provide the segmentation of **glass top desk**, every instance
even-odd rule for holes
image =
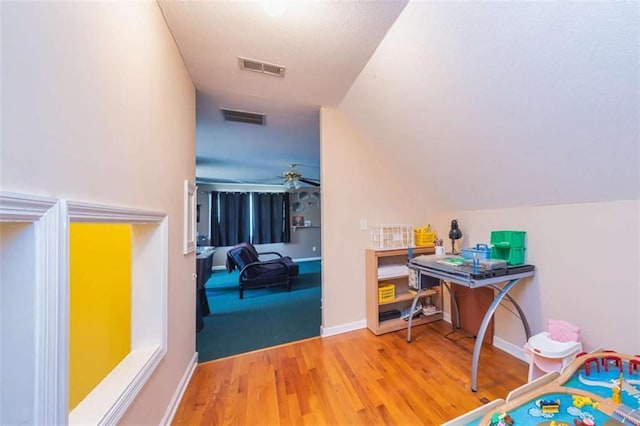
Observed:
[[[416,281],[420,289],[414,297],[410,312],[414,312],[415,307],[422,291],[422,276],[438,278],[451,294],[449,283],[453,283],[471,288],[489,287],[495,290],[493,301],[485,313],[476,337],[473,352],[471,374],[471,390],[475,392],[477,388],[477,377],[479,357],[486,330],[492,317],[501,301],[506,297],[516,309],[523,324],[527,341],[531,336],[530,329],[526,316],[519,305],[508,293],[516,285],[523,279],[534,275],[534,265],[521,265],[504,269],[484,270],[472,274],[471,268],[454,266],[443,261],[454,256],[432,256],[424,255],[410,259],[407,266],[416,273]],[[411,334],[412,316],[410,315],[408,320],[407,341],[411,342]],[[459,326],[459,314],[457,305],[452,297],[456,318],[456,326]]]

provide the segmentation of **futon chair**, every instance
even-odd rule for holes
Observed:
[[[291,277],[299,275],[299,266],[288,256],[283,256],[277,252],[263,252],[259,253],[251,243],[240,243],[227,251],[226,268],[229,273],[237,268],[240,272],[239,277],[239,298],[243,300],[244,290],[254,288],[260,288],[281,285],[286,286],[288,292],[291,290]],[[272,255],[276,257],[269,260],[261,260],[260,255]]]

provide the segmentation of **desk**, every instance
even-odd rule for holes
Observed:
[[[422,282],[421,277],[423,275],[440,279],[443,284],[451,292],[449,283],[454,283],[471,288],[475,288],[488,286],[496,291],[492,302],[484,316],[475,340],[472,362],[471,375],[471,390],[475,392],[477,388],[477,371],[481,347],[489,323],[500,302],[506,297],[516,309],[523,323],[527,341],[531,336],[530,329],[526,316],[518,304],[508,293],[516,285],[523,279],[534,275],[534,270],[517,273],[522,267],[507,268],[506,275],[478,279],[467,273],[448,266],[446,267],[437,262],[447,258],[446,257],[424,256],[419,256],[410,260],[408,264],[409,268],[416,271],[418,282]],[[409,316],[407,336],[407,341],[411,342],[411,329],[412,317]],[[412,313],[420,296],[421,289],[414,297],[411,309]],[[459,321],[458,307],[454,304],[456,315],[456,326]],[[500,288],[500,283],[507,283]]]
[[[205,248],[198,248],[196,258],[196,331],[201,331],[204,327],[203,315],[204,316],[210,315],[210,310],[204,286],[206,282],[210,277],[212,272],[212,262],[215,248],[211,247],[207,247]]]

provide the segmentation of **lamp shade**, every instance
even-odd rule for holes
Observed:
[[[459,228],[458,222],[455,219],[451,221],[451,228],[449,232],[449,237],[451,241],[452,248],[451,253],[455,255],[457,252],[455,248],[455,241],[463,236],[462,232]]]
[[[451,223],[451,228],[449,232],[449,238],[452,240],[456,240],[462,238],[463,235],[461,229],[460,231],[459,226],[457,220],[452,220]]]

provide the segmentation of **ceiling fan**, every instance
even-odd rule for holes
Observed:
[[[290,163],[288,169],[284,171],[282,176],[284,179],[283,186],[288,189],[297,189],[301,187],[301,182],[316,187],[320,186],[319,179],[308,178],[304,178],[300,172],[295,168],[300,164]]]

